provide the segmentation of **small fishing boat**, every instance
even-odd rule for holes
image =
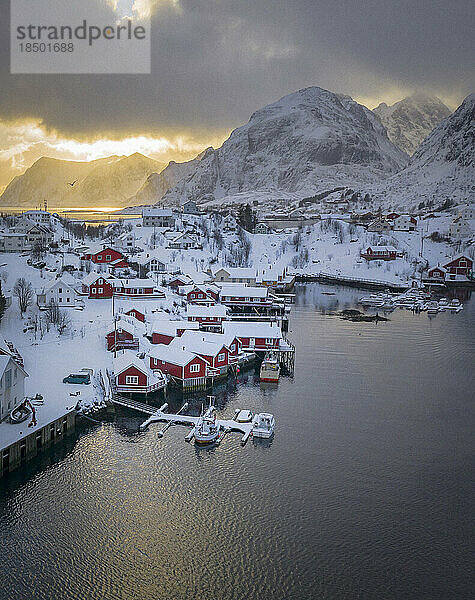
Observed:
[[[426,306],[428,314],[437,314],[439,311],[439,306],[437,301],[431,301],[426,304]]]
[[[194,432],[195,443],[199,445],[206,445],[216,442],[220,434],[221,426],[219,422],[216,418],[216,408],[210,404],[205,413],[201,415],[196,425]]]
[[[11,411],[9,415],[10,422],[14,424],[20,423],[24,421],[29,418],[32,414],[32,410],[30,406],[25,402],[24,402]]]
[[[458,298],[453,298],[450,302],[450,306],[451,308],[458,307],[462,304]]]
[[[279,380],[280,372],[280,366],[278,358],[274,353],[268,353],[264,359],[261,364],[260,371],[260,381],[265,382],[276,382]]]
[[[253,437],[262,438],[270,438],[274,433],[275,424],[274,415],[267,413],[259,413],[253,417],[252,424],[252,433]]]

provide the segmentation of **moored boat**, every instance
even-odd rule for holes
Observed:
[[[15,424],[20,423],[24,421],[32,415],[32,409],[27,402],[24,402],[18,406],[9,413],[9,419],[11,423]]]
[[[259,413],[254,416],[252,422],[252,433],[253,437],[264,438],[270,438],[274,433],[275,424],[274,415],[267,413]]]
[[[221,426],[219,422],[216,418],[216,408],[210,404],[205,413],[201,415],[196,425],[194,432],[195,443],[201,445],[211,444],[217,441],[220,434]]]
[[[260,371],[260,381],[267,382],[276,382],[279,380],[280,372],[280,366],[278,358],[274,353],[268,353],[264,359],[261,364]]]

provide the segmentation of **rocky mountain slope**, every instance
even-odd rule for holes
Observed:
[[[436,207],[446,201],[469,203],[475,202],[475,93],[467,97],[456,111],[440,123],[422,143],[412,157],[408,166],[382,184],[375,186],[372,191],[374,199],[385,205],[408,210],[414,209],[421,203],[430,207]]]
[[[247,124],[235,130],[220,148],[207,150],[190,176],[164,194],[162,204],[177,205],[189,199],[202,204],[220,201],[252,192],[270,193],[275,196],[289,192],[301,197],[340,185],[353,185],[357,182],[366,183],[377,181],[407,165],[408,157],[388,139],[386,132],[378,118],[369,110],[346,96],[338,95],[317,87],[311,87],[286,96],[254,113]]]
[[[149,175],[144,183],[138,191],[129,201],[129,206],[136,206],[154,204],[160,201],[165,193],[176,185],[181,181],[188,178],[195,170],[201,158],[208,152],[204,151],[192,160],[181,163],[170,161],[166,167],[159,173],[153,173]]]
[[[389,106],[384,102],[373,110],[386,129],[390,140],[403,151],[412,156],[422,142],[440,122],[451,114],[450,109],[437,98],[421,94],[415,94]]]
[[[51,208],[73,207],[106,206],[120,207],[127,206],[130,198],[141,188],[149,175],[163,169],[162,164],[138,153],[129,156],[113,156],[89,162],[68,161],[44,157],[38,160],[20,176],[15,177],[5,189],[0,198],[0,207],[36,207],[46,200]]]

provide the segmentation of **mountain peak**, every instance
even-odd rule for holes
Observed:
[[[416,93],[389,106],[384,102],[373,110],[387,130],[389,138],[400,148],[411,156],[421,143],[441,121],[450,115],[451,111],[437,96],[431,96],[423,92]]]

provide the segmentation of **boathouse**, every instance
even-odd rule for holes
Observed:
[[[463,255],[461,255],[449,262],[443,265],[446,271],[446,280],[452,281],[459,280],[469,279],[472,277],[473,269],[473,260]]]
[[[192,304],[188,304],[186,313],[188,321],[199,323],[201,327],[216,326],[221,326],[221,323],[228,318],[227,317],[229,310],[224,304],[216,304],[209,306],[196,305]]]
[[[275,350],[279,349],[283,337],[281,329],[279,326],[272,322],[227,321],[226,321],[223,324],[223,330],[225,334],[234,336],[239,339],[243,350],[254,351],[260,351]]]
[[[111,351],[127,349],[138,350],[139,348],[139,334],[135,325],[121,318],[119,318],[114,327],[106,336],[107,350]]]
[[[166,386],[166,379],[161,371],[158,368],[151,370],[148,360],[139,358],[134,352],[127,351],[113,360],[114,382],[116,391],[120,393],[132,393],[147,394],[162,389]]]
[[[158,345],[150,349],[148,353],[149,357],[149,362],[151,370],[159,369],[163,372],[183,382],[190,380],[200,380],[200,382],[205,382],[208,370],[206,361],[201,357],[188,351],[181,346],[178,340],[168,345]]]

